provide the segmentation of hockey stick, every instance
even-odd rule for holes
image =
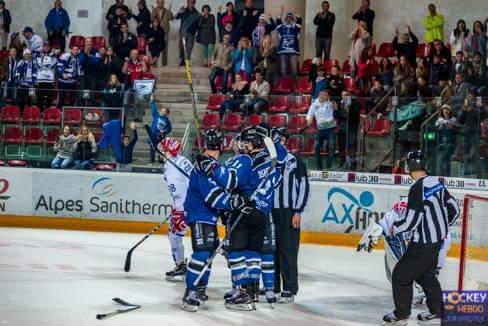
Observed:
[[[109,318],[119,314],[125,313],[141,308],[141,306],[139,305],[131,304],[126,301],[119,298],[113,298],[112,300],[117,303],[121,304],[121,305],[129,307],[130,308],[122,309],[118,309],[112,312],[104,314],[98,314],[96,315],[96,319],[101,320]]]
[[[194,286],[198,286],[199,283],[203,276],[206,272],[218,253],[220,252],[225,242],[229,240],[231,234],[238,224],[244,215],[244,213],[240,213],[236,220],[231,226],[223,239],[213,253],[207,260],[195,281],[193,283]],[[271,138],[267,137],[264,140],[265,145],[269,153],[271,160],[271,167],[266,173],[263,177],[261,182],[251,196],[250,199],[254,200],[257,194],[261,191],[267,180],[267,178],[275,169],[277,161],[277,153],[276,148]]]
[[[164,220],[157,225],[148,233],[138,242],[129,250],[126,256],[124,267],[124,272],[129,272],[131,267],[131,260],[133,251],[149,237],[160,229],[162,225],[168,221],[171,216],[172,215],[168,215]],[[119,303],[121,303],[115,299],[117,299],[121,301],[124,301],[118,298],[114,298],[113,300]]]
[[[197,109],[194,88],[193,89],[192,71],[191,73],[190,59],[187,55],[187,51],[186,42],[184,35],[183,34],[182,41],[183,49],[185,60],[186,75],[191,95],[193,112],[195,123],[195,124],[197,131],[197,143],[200,154],[202,151],[203,146],[202,146],[200,137],[199,132],[199,126]]]

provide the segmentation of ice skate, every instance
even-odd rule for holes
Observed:
[[[183,300],[182,309],[186,311],[193,312],[197,312],[200,305],[200,302],[197,295],[196,291],[194,291],[187,289],[186,288],[185,293]]]
[[[232,289],[226,292],[225,292],[224,296],[224,300],[225,300],[229,299],[235,295],[236,295],[237,291],[237,288],[236,287],[232,287]]]
[[[274,307],[274,305],[277,301],[276,295],[272,289],[265,291],[265,295],[266,301],[270,304],[273,309]]]
[[[404,326],[408,325],[408,318],[404,319],[401,319],[397,318],[393,311],[390,313],[389,313],[383,317],[383,324],[381,325],[391,325]]]
[[[420,325],[441,325],[441,318],[439,314],[433,314],[427,311],[428,312],[423,312],[417,315],[418,323]]]
[[[253,303],[251,298],[248,293],[244,289],[240,288],[238,288],[236,294],[230,298],[225,301],[225,306],[227,309],[245,311],[250,311],[254,310]]]
[[[206,287],[204,286],[199,286],[196,291],[198,299],[202,304],[208,301],[208,295],[206,293]]]
[[[175,282],[184,282],[185,280],[187,269],[186,264],[187,263],[183,262],[180,264],[175,266],[175,268],[171,271],[166,272],[166,278],[164,278],[168,281]]]
[[[283,291],[281,294],[279,299],[278,302],[282,304],[286,304],[293,303],[294,301],[294,296],[291,292],[287,291]]]

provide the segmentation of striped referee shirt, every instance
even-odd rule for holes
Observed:
[[[310,191],[310,187],[307,173],[305,165],[302,160],[292,153],[288,153],[282,167],[282,181],[277,189],[275,189],[274,200],[274,209],[285,208],[291,208],[294,213],[302,213],[304,210],[308,200]]]
[[[426,244],[441,243],[446,237],[449,231],[449,227],[454,224],[459,215],[460,210],[456,201],[450,194],[438,177],[426,176],[413,183],[408,195],[408,204],[406,213],[404,218],[397,221],[394,224],[395,233],[404,232],[411,232],[411,236],[410,240],[416,243]]]

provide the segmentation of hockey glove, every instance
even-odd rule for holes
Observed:
[[[234,193],[231,195],[230,202],[231,210],[234,211],[240,211],[245,214],[249,214],[254,207],[254,202],[249,200],[247,196],[239,193]]]
[[[175,234],[179,232],[181,232],[185,230],[186,226],[184,219],[184,212],[182,211],[178,211],[173,209],[171,213],[170,225],[170,229],[171,233]]]
[[[364,250],[368,252],[371,252],[378,243],[379,239],[383,234],[383,227],[378,224],[374,222],[369,225],[369,226],[360,240],[358,244],[357,250],[358,252],[362,250]]]
[[[196,156],[195,168],[205,173],[208,177],[212,177],[214,173],[214,170],[219,166],[219,162],[213,158],[208,156],[200,154]]]

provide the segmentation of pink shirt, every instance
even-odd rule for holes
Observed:
[[[226,12],[227,13],[222,16],[222,24],[224,28],[229,22],[232,23],[233,23],[233,13],[229,14]]]

